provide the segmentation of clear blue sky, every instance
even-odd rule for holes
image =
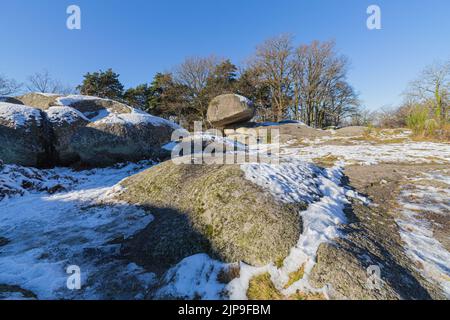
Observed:
[[[266,38],[283,33],[294,33],[297,43],[305,43],[315,39],[322,40],[334,39],[340,52],[348,56],[351,61],[349,80],[359,93],[365,105],[372,109],[399,103],[402,99],[400,95],[409,81],[413,79],[423,67],[438,59],[450,59],[450,1],[446,0],[269,0],[98,0],[0,0],[0,73],[23,82],[30,73],[45,69],[65,83],[72,85],[80,84],[83,73],[111,67],[121,75],[121,80],[127,87],[150,81],[156,72],[169,70],[188,56],[214,54],[221,57],[231,58],[234,63],[241,64],[254,52],[255,46]],[[71,31],[66,28],[66,7],[71,4],[80,5],[82,12],[82,31]],[[382,12],[382,30],[369,31],[366,27],[366,8],[371,4],[380,5]]]

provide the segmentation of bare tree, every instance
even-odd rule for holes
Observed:
[[[58,80],[53,79],[53,78],[47,70],[42,71],[44,72],[38,72],[28,77],[28,82],[26,86],[29,92],[33,92],[46,93],[50,93],[69,94],[74,92],[74,89],[70,88],[69,86],[65,86]]]
[[[273,112],[274,116],[277,120],[281,120],[286,112],[291,101],[291,94],[292,74],[293,70],[291,61],[293,49],[293,36],[285,34],[280,36],[269,39],[259,46],[257,48],[255,56],[250,64],[257,72],[261,76],[261,80],[270,88]]]
[[[185,87],[189,92],[189,101],[190,107],[196,111],[202,119],[205,119],[209,102],[207,97],[203,95],[205,89],[209,78],[214,71],[216,67],[220,62],[220,60],[214,56],[210,56],[205,58],[201,57],[192,57],[188,58],[180,65],[175,69],[174,76],[175,82],[180,85]]]
[[[18,92],[22,86],[22,85],[16,82],[15,80],[9,79],[1,75],[0,76],[0,96],[2,95],[4,96],[11,95]]]
[[[293,90],[294,94],[292,107],[295,115],[300,116],[301,119],[309,125],[320,127],[331,125],[338,125],[342,118],[349,115],[356,110],[359,104],[356,93],[346,80],[348,61],[344,56],[338,55],[335,51],[335,45],[333,41],[323,42],[315,41],[308,45],[302,45],[295,50],[293,62]]]
[[[450,60],[443,62],[437,62],[425,68],[421,73],[417,80],[410,83],[409,87],[405,93],[407,103],[425,103],[430,102],[436,117],[441,120],[446,120],[448,116],[448,110],[450,102]]]

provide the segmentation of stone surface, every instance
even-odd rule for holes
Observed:
[[[300,208],[304,208],[304,204],[288,205],[277,202],[271,195],[247,180],[238,165],[176,165],[172,161],[168,161],[128,179],[122,183],[125,190],[117,199],[133,204],[137,204],[149,210],[155,217],[154,221],[125,244],[122,251],[133,260],[152,269],[165,268],[193,254],[206,252],[212,256],[227,262],[243,261],[249,264],[260,266],[282,259],[288,255],[290,249],[296,244],[301,231]]]
[[[248,121],[252,119],[255,113],[255,110],[252,102],[246,98],[235,94],[225,94],[217,97],[212,100],[208,108],[207,117],[208,120],[213,126],[221,128],[227,125]]]

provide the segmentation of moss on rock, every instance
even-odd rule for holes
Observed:
[[[247,180],[238,165],[177,165],[169,161],[126,180],[122,183],[126,190],[119,196],[119,200],[147,207],[155,216],[155,221],[125,244],[123,250],[135,260],[145,265],[151,266],[162,261],[167,265],[175,263],[188,256],[202,252],[207,252],[212,256],[226,262],[243,261],[252,265],[263,265],[286,257],[299,238],[301,227],[299,211],[305,204],[292,205],[279,203],[271,195]]]

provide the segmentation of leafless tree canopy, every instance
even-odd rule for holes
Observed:
[[[293,39],[291,35],[283,35],[266,40],[262,45],[258,46],[256,52],[254,60],[251,63],[251,67],[255,69],[256,73],[260,75],[262,81],[270,88],[271,92],[274,116],[279,120],[282,119],[290,100],[290,94],[292,79],[293,68],[292,61],[293,46],[292,45]]]
[[[294,49],[292,37],[288,34],[268,40],[258,47],[255,56],[250,64],[254,74],[258,74],[261,81],[270,88],[272,111],[274,120],[280,120],[286,117],[302,120],[309,125],[320,127],[339,124],[344,117],[351,116],[356,110],[359,104],[356,93],[346,80],[348,61],[345,57],[336,53],[334,41],[322,42],[315,41],[307,45],[301,45]]]
[[[205,58],[199,57],[190,57],[185,60],[176,70],[175,75],[175,80],[182,84],[191,89],[193,93],[197,95],[206,87],[207,81],[210,76],[219,62],[219,59],[214,56],[210,56]]]
[[[187,92],[187,97],[190,108],[195,110],[202,120],[206,118],[206,114],[209,101],[208,97],[203,94],[210,78],[218,64],[222,61],[213,55],[208,57],[189,57],[175,69],[174,78],[176,84],[185,88]]]
[[[1,75],[0,76],[0,95],[6,96],[14,94],[18,92],[22,86],[22,85],[13,80],[7,78]]]
[[[60,81],[56,80],[50,75],[46,70],[42,72],[38,72],[28,77],[28,81],[26,85],[28,91],[33,92],[46,93],[50,93],[69,94],[75,92],[72,88],[63,85]]]
[[[448,117],[450,101],[450,60],[443,62],[437,62],[425,68],[420,75],[415,81],[411,82],[405,94],[405,99],[407,104],[413,104],[422,103],[429,104],[438,118],[445,121]]]

